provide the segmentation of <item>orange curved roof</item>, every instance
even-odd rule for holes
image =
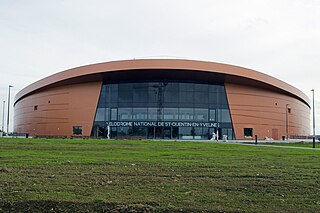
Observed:
[[[82,66],[57,73],[42,79],[26,87],[19,92],[18,93],[15,98],[15,103],[25,96],[38,90],[59,83],[63,82],[69,79],[73,79],[87,76],[87,77],[95,75],[96,77],[105,73],[121,71],[151,70],[155,69],[160,70],[185,70],[200,71],[210,73],[215,73],[226,76],[226,80],[232,82],[236,81],[232,77],[252,80],[282,91],[301,100],[310,107],[309,103],[309,99],[302,91],[278,79],[263,73],[241,67],[213,62],[209,62],[189,60],[173,59],[141,59],[137,60],[132,60],[114,61]]]

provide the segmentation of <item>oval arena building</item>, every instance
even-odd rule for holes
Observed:
[[[310,107],[308,97],[298,89],[282,81],[268,75],[252,70],[236,66],[217,63],[188,60],[168,59],[140,59],[108,62],[84,66],[57,73],[36,82],[23,89],[16,95],[14,105],[14,131],[18,133],[26,133],[34,137],[87,137],[121,139],[164,139],[209,140],[214,135],[220,139],[224,137],[237,140],[252,139],[257,135],[258,139],[271,138],[278,140],[287,137],[307,136],[310,132]]]

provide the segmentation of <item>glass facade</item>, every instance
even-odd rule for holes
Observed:
[[[99,100],[92,132],[92,136],[106,138],[135,138],[158,139],[210,139],[215,132],[221,140],[225,134],[230,139],[234,139],[233,128],[224,85],[218,85],[194,83],[182,82],[135,82],[133,83],[103,83]]]

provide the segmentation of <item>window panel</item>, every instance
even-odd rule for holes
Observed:
[[[132,127],[132,129],[130,133],[131,136],[147,136],[147,128],[145,127]]]
[[[195,92],[194,95],[194,100],[195,104],[197,103],[204,104],[208,104],[208,93],[202,92]]]
[[[166,91],[179,91],[179,83],[169,82],[166,87]]]
[[[98,106],[100,108],[106,107],[106,94],[107,96],[106,91],[106,85],[102,85],[102,86],[99,99]]]
[[[208,109],[196,109],[198,108],[194,109],[194,120],[197,121],[204,121],[202,122],[208,121]]]
[[[132,89],[133,95],[133,102],[140,102],[138,103],[144,102],[148,102],[148,92],[149,84],[147,83],[136,83],[134,84],[133,85],[133,91]]]
[[[110,130],[110,137],[112,138],[116,138],[118,133],[117,128],[118,127],[111,127]]]
[[[135,108],[143,108],[148,106],[149,104],[146,102],[140,102],[140,103],[138,102],[134,102],[133,104],[132,102],[132,107]],[[122,104],[122,107],[127,107],[131,106],[130,104],[126,105]]]
[[[191,127],[179,127],[179,138],[182,139],[193,139],[192,132],[193,134],[193,131]]]
[[[232,128],[228,128],[228,139],[233,140],[234,139],[233,136],[233,132]]]
[[[117,103],[118,101],[118,84],[111,84],[109,89],[110,89],[110,97],[107,97],[107,103],[109,99],[111,103]]]
[[[157,108],[148,108],[148,120],[157,120]]]
[[[179,91],[177,90],[173,91],[175,90],[165,90],[164,101],[165,102],[174,103],[178,103],[179,101]]]
[[[110,120],[110,109],[108,108],[104,109],[106,110],[106,118],[105,116],[107,122],[108,121]]]
[[[82,135],[82,126],[73,126],[73,134],[76,135]]]
[[[128,136],[130,133],[130,127],[119,127],[117,128],[118,134],[117,135],[121,137],[122,136],[123,137],[124,136]]]
[[[118,91],[118,102],[121,103],[128,103],[132,102],[133,99],[132,84],[127,84],[128,83],[124,84],[119,84]]]
[[[209,85],[209,93],[218,93],[218,87],[221,87],[218,85]]]
[[[192,92],[188,92],[180,91],[179,96],[180,103],[193,103],[194,101],[194,93]]]
[[[196,91],[201,92],[208,93],[208,85],[206,84],[194,84],[194,91]]]
[[[220,134],[226,134],[230,140],[234,137],[225,89],[223,85],[215,85],[188,83],[182,83],[168,82],[166,85],[161,82],[149,82],[147,83],[134,83],[104,84],[102,87],[97,110],[94,124],[95,128],[92,134],[99,137],[106,137],[105,129],[106,121],[125,121],[138,120],[158,121],[158,116],[159,98],[158,96],[159,88],[163,88],[164,95],[161,112],[161,120],[173,121],[220,122]],[[185,139],[208,139],[209,135],[209,128],[191,127],[176,127],[175,137],[179,137]],[[149,129],[144,127],[135,128],[111,127],[111,138],[136,135],[138,136],[147,135]],[[152,134],[154,134],[154,129],[151,129]]]
[[[244,128],[244,137],[246,138],[250,137],[249,138],[253,137],[253,128]]]
[[[221,110],[222,118],[222,122],[230,122],[231,121],[230,116],[229,110],[227,109],[223,109]]]
[[[148,92],[148,103],[157,103],[157,92],[154,88],[150,88],[150,90]]]
[[[97,136],[100,137],[105,137],[106,135],[107,128],[103,126],[102,126],[98,128],[97,131]]]
[[[188,121],[192,121],[194,118],[194,112],[193,108],[180,108],[179,111],[179,119],[181,120]]]
[[[166,102],[162,105],[166,108],[179,108],[179,103],[168,103]]]
[[[217,110],[218,118],[218,122],[231,122],[230,114],[228,109],[219,109]]]
[[[209,96],[208,94],[209,99],[209,103],[212,104],[216,105],[218,102],[218,93],[214,92],[209,92]]]
[[[120,121],[125,121],[132,120],[132,108],[118,108],[118,117]]]
[[[178,108],[164,108],[164,120],[178,120],[179,118],[179,113]]]
[[[228,129],[226,128],[222,128],[221,131],[221,135],[223,139],[225,137],[223,136],[228,136]]]
[[[209,115],[210,113],[209,117],[210,115],[209,120],[211,122],[215,122],[216,120],[216,110],[214,109],[210,109]]]
[[[192,131],[191,129],[194,139],[198,140],[201,139],[208,139],[207,132],[207,128],[198,127],[192,128]]]
[[[218,85],[216,85],[217,88],[217,92],[220,93],[224,92],[224,86]]]
[[[96,114],[95,122],[96,121],[105,121],[106,119],[106,108],[98,108]]]
[[[220,102],[218,102],[222,105],[227,105],[228,103],[227,98],[225,92],[221,92],[223,93],[220,93]]]
[[[148,91],[139,90],[141,91],[139,91],[135,90],[133,94],[133,102],[135,102],[136,104],[136,102],[140,103],[143,102],[147,102],[148,100]]]
[[[118,119],[117,108],[111,108],[111,120],[114,121]]]
[[[194,90],[194,84],[190,83],[179,83],[179,87],[180,91],[189,92],[193,92]]]
[[[133,108],[133,120],[147,120],[148,118],[148,112],[147,108]]]

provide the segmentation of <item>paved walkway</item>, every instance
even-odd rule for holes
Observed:
[[[298,149],[312,150],[316,150],[320,151],[320,148],[317,148],[312,148],[312,144],[310,144],[310,147],[306,147],[294,146],[290,146],[286,145],[286,146],[266,144],[256,144],[240,143],[232,143],[226,142],[229,144],[236,144],[250,146],[259,146],[268,147],[281,148]],[[315,146],[317,147],[317,145],[319,146],[319,144],[318,144]]]

